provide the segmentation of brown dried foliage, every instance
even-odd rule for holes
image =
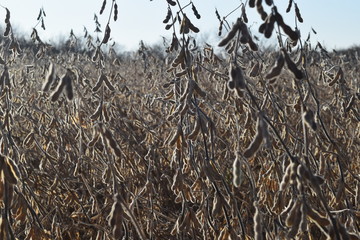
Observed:
[[[9,49],[2,49],[3,57],[0,91],[1,102],[0,111],[0,204],[3,208],[0,223],[0,239],[59,239],[283,239],[287,238],[302,239],[359,239],[360,212],[359,205],[360,187],[358,175],[360,171],[359,89],[356,79],[360,79],[358,61],[359,49],[329,54],[330,59],[325,56],[323,50],[313,50],[306,41],[302,49],[290,51],[280,46],[282,59],[276,60],[278,52],[259,51],[255,54],[249,50],[250,29],[241,23],[233,30],[226,23],[230,34],[223,46],[234,42],[230,53],[216,54],[210,45],[193,47],[190,34],[179,35],[174,31],[168,66],[152,47],[140,49],[145,53],[140,62],[137,56],[110,56],[94,45],[92,55],[63,52],[55,56],[45,50],[38,59],[31,49],[24,48],[24,55],[11,58]],[[266,19],[262,31],[272,32],[270,23],[277,24],[272,11]],[[261,70],[263,66],[279,79],[271,85],[266,80],[269,73]],[[297,64],[293,60],[300,50],[306,62]],[[249,6],[258,7],[262,1],[249,1]],[[177,5],[176,1],[168,1],[170,10]],[[10,46],[11,39],[6,38],[3,47]],[[289,71],[277,72],[286,64]],[[60,97],[63,91],[72,102]],[[313,129],[316,122],[316,131],[310,131],[302,121]],[[298,70],[302,72],[301,81],[297,74]],[[42,88],[42,78],[48,86]]]

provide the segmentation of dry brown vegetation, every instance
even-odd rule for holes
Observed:
[[[308,40],[299,39],[297,31],[285,24],[273,5],[268,15],[265,11],[273,1],[249,1],[249,6],[256,7],[265,20],[260,30],[266,35],[279,34],[279,50],[259,51],[246,24],[245,6],[241,6],[241,17],[232,25],[219,15],[222,31],[228,30],[219,45],[227,47],[223,55],[214,53],[214,45],[197,46],[190,35],[198,30],[191,22],[191,9],[186,17],[184,12],[190,5],[195,17],[201,18],[193,3],[176,12],[179,2],[168,0],[169,8],[165,23],[170,22],[169,30],[180,22],[180,35],[174,28],[174,36],[168,50],[168,61],[164,61],[153,49],[142,45],[134,56],[117,56],[112,48],[106,55],[101,45],[109,41],[110,27],[108,22],[103,41],[93,44],[87,35],[92,56],[70,51],[52,55],[35,30],[32,36],[36,44],[32,49],[21,48],[12,34],[9,15],[6,22],[9,27],[1,49],[1,111],[0,204],[2,208],[0,226],[0,239],[284,239],[359,239],[360,219],[360,80],[359,48],[330,54],[319,43],[314,49]],[[296,4],[293,10],[301,19],[299,10]],[[274,32],[274,25],[280,32]]]

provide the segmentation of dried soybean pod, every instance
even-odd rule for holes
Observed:
[[[184,15],[184,19],[183,17],[182,21],[178,21],[180,22],[180,34],[188,34],[190,29],[189,28],[189,21],[185,14]]]
[[[261,215],[259,209],[258,203],[256,200],[254,203],[255,211],[253,219],[254,221],[254,239],[257,240],[261,240],[263,239],[263,235],[262,230],[263,232],[262,226]]]
[[[272,6],[273,2],[272,0],[265,0],[265,1],[268,6]]]
[[[201,17],[201,16],[198,12],[194,4],[192,2],[192,8],[193,12],[197,19],[200,19]]]
[[[341,67],[340,66],[335,76],[331,81],[330,83],[329,81],[329,86],[333,86],[338,80],[342,79],[344,75],[343,71]]]
[[[240,33],[241,31],[240,39],[239,39],[242,44],[244,44],[248,43],[250,38],[251,38],[246,25],[244,22],[241,22],[240,27]]]
[[[231,29],[223,39],[219,42],[218,46],[221,47],[227,45],[230,41],[231,40],[233,39],[240,28],[241,26],[241,20],[239,17],[236,22],[232,27]]]
[[[37,21],[39,21],[42,15],[42,9],[40,9],[37,19]]]
[[[217,9],[215,7],[215,14],[217,18],[219,21],[220,23],[222,20],[219,13]]]
[[[317,175],[313,175],[311,179],[312,183],[313,182],[312,184],[319,185],[319,186],[325,183],[325,179],[322,177]]]
[[[95,85],[92,89],[93,93],[94,92],[98,91],[102,84],[104,80],[104,76],[105,75],[101,74],[98,79]]]
[[[295,3],[295,8],[296,16],[300,23],[301,22],[302,24],[303,21],[300,11],[297,5],[297,3]]]
[[[234,62],[231,67],[231,73],[230,77],[233,77],[232,80],[234,82],[235,86],[235,88],[244,89],[245,89],[245,79],[242,70],[238,65],[236,62]],[[231,78],[230,79],[231,81]]]
[[[179,72],[176,72],[175,76],[178,77],[180,77],[186,75],[188,72],[188,68],[185,68],[185,69]]]
[[[116,2],[114,5],[114,21],[117,21],[118,17],[118,6]]]
[[[187,232],[190,228],[190,223],[191,225],[190,218],[190,211],[186,211],[182,220],[178,227],[180,233],[181,232]]]
[[[255,77],[259,74],[260,68],[260,62],[256,62],[252,67],[249,73],[250,78],[251,77]]]
[[[103,105],[101,101],[100,101],[98,106],[95,111],[90,117],[90,119],[95,120],[96,120],[101,116],[102,110],[102,105]]]
[[[305,180],[310,181],[313,179],[313,175],[312,174],[303,164],[299,164],[297,168],[297,172],[296,172],[299,177]]]
[[[223,91],[222,98],[223,100],[227,100],[229,96],[229,86],[227,86],[227,84],[223,87]]]
[[[180,51],[176,58],[173,60],[172,67],[176,67],[182,62],[183,62],[186,53],[185,52],[185,48],[183,47]]]
[[[298,41],[299,39],[299,34],[295,31],[290,28],[292,27],[287,26],[289,25],[283,24],[281,25],[280,25],[284,31],[290,38],[293,41]]]
[[[0,153],[0,169],[2,169],[6,161],[6,160],[5,156]],[[1,193],[0,195],[0,199],[2,197]],[[1,185],[1,180],[0,183]]]
[[[241,9],[242,15],[242,17],[245,23],[248,23],[248,19],[246,14],[245,5],[242,5]]]
[[[274,10],[275,14],[275,18],[276,22],[280,25],[284,32],[289,36],[292,41],[298,41],[299,39],[299,34],[295,31],[290,28],[292,27],[290,27],[286,24],[285,23],[282,16],[278,13],[276,9]]]
[[[8,8],[4,8],[6,9],[6,14],[5,23],[8,24],[10,23],[10,12]]]
[[[166,0],[168,3],[169,4],[172,6],[175,6],[176,4],[176,2],[172,0]]]
[[[4,170],[5,179],[7,182],[14,185],[18,183],[17,182],[20,176],[20,172],[16,163],[11,159],[7,157],[3,157],[5,158],[5,162],[3,166],[2,165],[3,172]]]
[[[102,6],[100,10],[100,16],[102,14],[105,8],[106,4],[106,0],[103,0]]]
[[[68,100],[72,100],[74,95],[73,94],[72,80],[70,76],[71,73],[73,75],[71,71],[69,70],[67,70],[67,73],[65,75],[63,79],[65,86],[65,92]]]
[[[344,196],[345,192],[345,185],[344,181],[343,181],[340,179],[339,178],[337,190],[335,196],[335,201],[338,205],[339,204]]]
[[[24,197],[19,197],[21,198],[18,198],[16,205],[15,205],[17,209],[15,215],[14,219],[22,223],[25,221],[27,215],[27,211],[28,207],[27,208],[26,199],[25,201]]]
[[[238,155],[237,154],[233,164],[233,183],[235,187],[239,187],[241,183],[241,176],[242,178],[241,173],[242,173],[241,166],[242,165]]]
[[[235,66],[234,68],[231,64],[231,66],[229,72],[229,81],[227,82],[227,86],[229,90],[234,90],[235,88],[235,82],[234,80],[236,76]]]
[[[179,46],[179,42],[177,37],[176,34],[173,33],[173,35],[171,45],[169,49],[170,53],[171,52],[174,50],[175,50],[177,51]]]
[[[337,228],[339,232],[339,234],[341,238],[342,239],[347,240],[351,240],[350,237],[349,233],[343,224],[341,224],[338,220],[337,223]],[[356,238],[357,240],[360,238]]]
[[[264,146],[269,149],[270,149],[272,144],[271,141],[269,132],[267,122],[266,123],[263,119],[262,123],[263,123],[262,129],[263,133],[262,133],[264,141]]]
[[[258,51],[258,47],[256,43],[255,43],[251,37],[250,37],[247,44],[248,44],[248,45],[252,51]]]
[[[352,95],[348,103],[345,108],[345,112],[349,112],[355,101],[355,95]]]
[[[290,210],[289,209],[288,215],[285,221],[287,227],[291,227],[295,225],[297,222],[301,220],[301,216],[300,211],[301,204],[300,200],[297,199],[295,203]]]
[[[272,23],[268,23],[270,24],[267,24],[265,29],[264,31],[264,35],[266,38],[270,38],[272,34],[274,29],[274,24]]]
[[[117,157],[121,157],[121,150],[119,148],[117,143],[110,130],[105,128],[103,132],[103,135],[106,139],[114,153]]]
[[[182,131],[180,123],[177,127],[177,129],[175,133],[171,138],[168,143],[169,145],[170,146],[176,145],[175,144],[178,139],[179,138],[181,137],[181,133]]]
[[[270,72],[264,77],[267,79],[271,79],[280,75],[282,69],[284,65],[285,61],[284,57],[282,53],[281,52],[277,58],[275,65],[271,68]]]
[[[290,177],[292,170],[291,170],[293,166],[294,163],[290,163],[287,167],[285,171],[285,173],[283,177],[279,187],[279,191],[284,191],[290,181]]]
[[[255,4],[257,8],[258,13],[260,14],[263,21],[265,21],[265,19],[266,19],[268,15],[267,14],[264,10],[262,4],[262,0],[256,0],[256,3]]]
[[[66,84],[66,83],[64,79],[66,75],[65,75],[61,78],[60,82],[59,82],[57,87],[54,91],[51,96],[51,101],[57,101],[60,96],[60,95],[62,92]]]
[[[262,0],[256,0],[255,3],[255,4],[257,7],[262,6]]]
[[[183,103],[182,106],[180,104],[181,108],[179,112],[179,115],[182,116],[183,116],[187,113],[189,108],[189,104]]]
[[[231,42],[230,40],[230,43],[226,45],[225,50],[226,50],[228,54],[232,54],[235,49],[236,41],[232,40]]]
[[[216,191],[216,195],[213,201],[213,206],[211,214],[212,214],[213,218],[219,217],[222,212],[222,210],[223,204],[222,204],[224,201],[222,196],[221,193],[217,192]]]
[[[53,63],[51,62],[50,61],[50,65],[49,65],[45,79],[45,81],[42,87],[42,91],[48,91],[55,77],[55,68]]]
[[[168,30],[172,27],[174,23],[170,24],[167,24],[165,27],[166,30]]]
[[[290,12],[292,6],[293,0],[289,0],[289,1],[286,11],[287,13]]]
[[[264,125],[263,121],[264,121],[261,115],[262,114],[259,114],[256,125],[256,134],[252,141],[248,147],[244,152],[244,157],[249,158],[253,156],[260,148],[261,144],[263,140],[263,129]]]
[[[5,230],[6,228],[6,224],[7,226],[8,222],[6,219],[2,218],[0,218],[0,238],[2,239],[6,239],[7,237],[7,231]],[[2,187],[1,186],[1,191],[5,190],[4,189],[3,183],[0,183]],[[3,172],[0,172],[0,174],[3,174]],[[3,196],[3,192],[1,192],[2,194]]]
[[[233,90],[234,90],[235,86],[235,82],[234,80],[236,77],[236,73],[235,68],[233,64],[230,65],[229,76],[229,81],[227,83],[228,89]]]
[[[233,239],[232,236],[230,239],[230,232],[228,228],[229,227],[224,227],[219,234],[218,238],[217,238],[218,240]]]
[[[254,8],[255,6],[255,0],[249,0],[249,6],[250,8]]]
[[[122,238],[124,234],[122,225],[124,212],[121,205],[121,200],[119,195],[117,194],[115,194],[114,199],[115,200],[112,206],[110,213],[108,217],[108,224],[112,229],[112,233],[116,240],[117,239],[122,239]]]
[[[200,31],[197,27],[193,25],[189,19],[188,18],[189,29],[196,33],[198,33]]]
[[[104,81],[107,88],[111,91],[115,91],[115,89],[113,85],[111,83],[106,75],[104,75],[103,80]]]
[[[268,16],[266,12],[264,10],[262,6],[258,6],[260,7],[257,7],[257,10],[261,16],[261,19],[264,21],[267,17]]]
[[[165,97],[163,97],[163,100],[171,100],[169,99],[173,98],[174,94],[174,89],[170,89],[168,93],[165,94]]]
[[[103,119],[107,122],[111,121],[110,120],[110,119],[107,109],[105,105],[103,105],[102,112]]]
[[[267,22],[265,26],[264,32],[263,32],[265,37],[268,38],[270,38],[274,29],[275,17],[272,13],[268,18]]]
[[[303,72],[297,68],[297,67],[294,62],[293,62],[288,54],[284,48],[283,47],[282,51],[284,55],[285,59],[285,61],[287,64],[288,69],[293,73],[296,78],[300,80],[301,79],[304,77]]]
[[[65,91],[67,98],[67,99],[71,101],[73,98],[74,97],[73,92],[72,82],[71,78],[67,78],[66,84],[65,87]]]
[[[180,14],[178,11],[176,17],[177,15],[177,20],[180,24],[181,23],[181,19]]]
[[[308,230],[308,221],[306,211],[306,207],[304,203],[303,203],[301,207],[302,219],[301,217],[300,227],[300,231],[297,232],[299,232],[302,233],[300,232],[306,233]]]
[[[287,206],[285,208],[280,214],[280,217],[284,218],[285,217],[286,217],[295,204],[296,202],[296,201],[293,197],[289,202]],[[280,197],[282,197],[282,192],[279,192]],[[282,198],[281,200],[283,200]]]
[[[27,147],[28,149],[30,146],[34,141],[34,133],[32,130],[25,138],[23,141],[23,146]]]
[[[110,37],[111,30],[109,25],[108,23],[105,30],[105,34],[104,37],[102,41],[102,44],[104,44],[108,43],[108,41]]]
[[[266,22],[263,23],[259,26],[259,30],[257,30],[261,33],[264,33],[266,29],[268,23]]]
[[[7,86],[10,86],[10,77],[9,72],[7,66],[5,66],[0,78],[0,85],[5,86],[3,85]]]
[[[9,34],[11,29],[11,25],[12,24],[8,23],[7,22],[6,27],[4,34],[4,37],[7,37]]]
[[[306,213],[317,225],[325,227],[329,225],[330,225],[330,221],[325,217],[320,215],[321,214],[314,209],[309,206],[306,205]]]
[[[172,14],[171,9],[169,6],[167,13],[167,14],[164,20],[163,21],[164,24],[167,24],[168,23],[170,19]]]
[[[195,92],[201,96],[201,97],[205,97],[206,96],[206,92],[203,91],[194,80],[191,81],[194,81],[194,88]]]
[[[93,56],[92,57],[92,61],[95,62],[96,62],[96,61],[98,58],[100,54],[100,47],[97,47],[94,52]]]
[[[187,83],[182,95],[180,96],[179,101],[182,102],[187,98],[191,98],[192,95],[195,87],[196,82],[194,80],[190,79],[187,82]]]
[[[359,234],[355,232],[348,232],[349,238],[351,240],[360,240]]]
[[[197,136],[200,131],[201,127],[200,121],[201,121],[200,117],[198,117],[195,122],[195,125],[193,131],[186,137],[191,140],[195,140]]]
[[[295,237],[299,231],[301,223],[303,219],[306,219],[306,216],[304,216],[303,207],[304,206],[300,205],[297,210],[295,214],[296,214],[293,220],[294,221],[292,226],[291,227],[290,231],[288,231],[287,235],[288,239],[291,239]],[[291,213],[290,211],[289,215]]]
[[[220,21],[220,24],[218,30],[218,36],[221,36],[222,34],[223,25],[223,21]]]
[[[277,23],[281,26],[281,25],[285,24],[282,16],[280,15],[282,14],[279,14],[276,7],[273,9],[273,14]]]
[[[307,109],[303,115],[303,118],[307,126],[311,128],[314,131],[316,131],[317,127],[315,120],[315,117],[313,111],[309,109]]]

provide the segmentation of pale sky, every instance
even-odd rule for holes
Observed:
[[[79,0],[0,0],[1,5],[8,8],[11,13],[11,22],[14,28],[30,36],[31,31],[37,22],[37,18],[40,8],[43,7],[47,16],[45,20],[46,30],[44,31],[38,26],[39,37],[51,44],[63,34],[67,38],[72,28],[78,37],[82,37],[84,25],[94,37],[95,26],[93,18],[95,13],[99,16],[99,20],[104,31],[109,14],[111,0],[107,0],[107,6],[104,13],[100,17],[99,12],[102,4],[102,0],[83,1]],[[349,47],[356,45],[360,46],[360,33],[359,29],[360,19],[360,0],[346,0],[342,1],[330,0],[303,1],[297,0],[301,13],[305,23],[298,23],[304,40],[313,27],[317,31],[317,35],[312,34],[312,40],[315,44],[318,41],[330,50]],[[171,38],[172,30],[166,31],[165,26],[162,22],[166,15],[168,6],[166,0],[116,0],[119,7],[119,17],[116,23],[111,20],[111,38],[125,50],[136,49],[141,39],[147,44],[160,43],[163,37]],[[192,23],[200,29],[199,37],[215,45],[217,41],[218,21],[215,15],[215,8],[217,8],[221,16],[226,15],[237,7],[242,2],[238,0],[192,0],[201,16],[200,21],[194,17],[190,6],[185,10]],[[285,22],[294,28],[294,7],[290,13],[285,12],[288,2],[284,0],[274,0],[279,12],[283,15]],[[258,32],[258,26],[261,22],[255,9],[247,9],[249,21],[248,25],[254,35],[261,36]],[[241,12],[237,10],[227,18],[230,23],[234,22]],[[4,30],[5,9],[0,9],[0,25]],[[185,5],[191,1],[188,0],[180,0],[181,5]],[[179,8],[176,6],[171,8],[176,12]],[[269,8],[265,5],[265,11],[270,12]],[[98,37],[102,40],[102,34]]]

